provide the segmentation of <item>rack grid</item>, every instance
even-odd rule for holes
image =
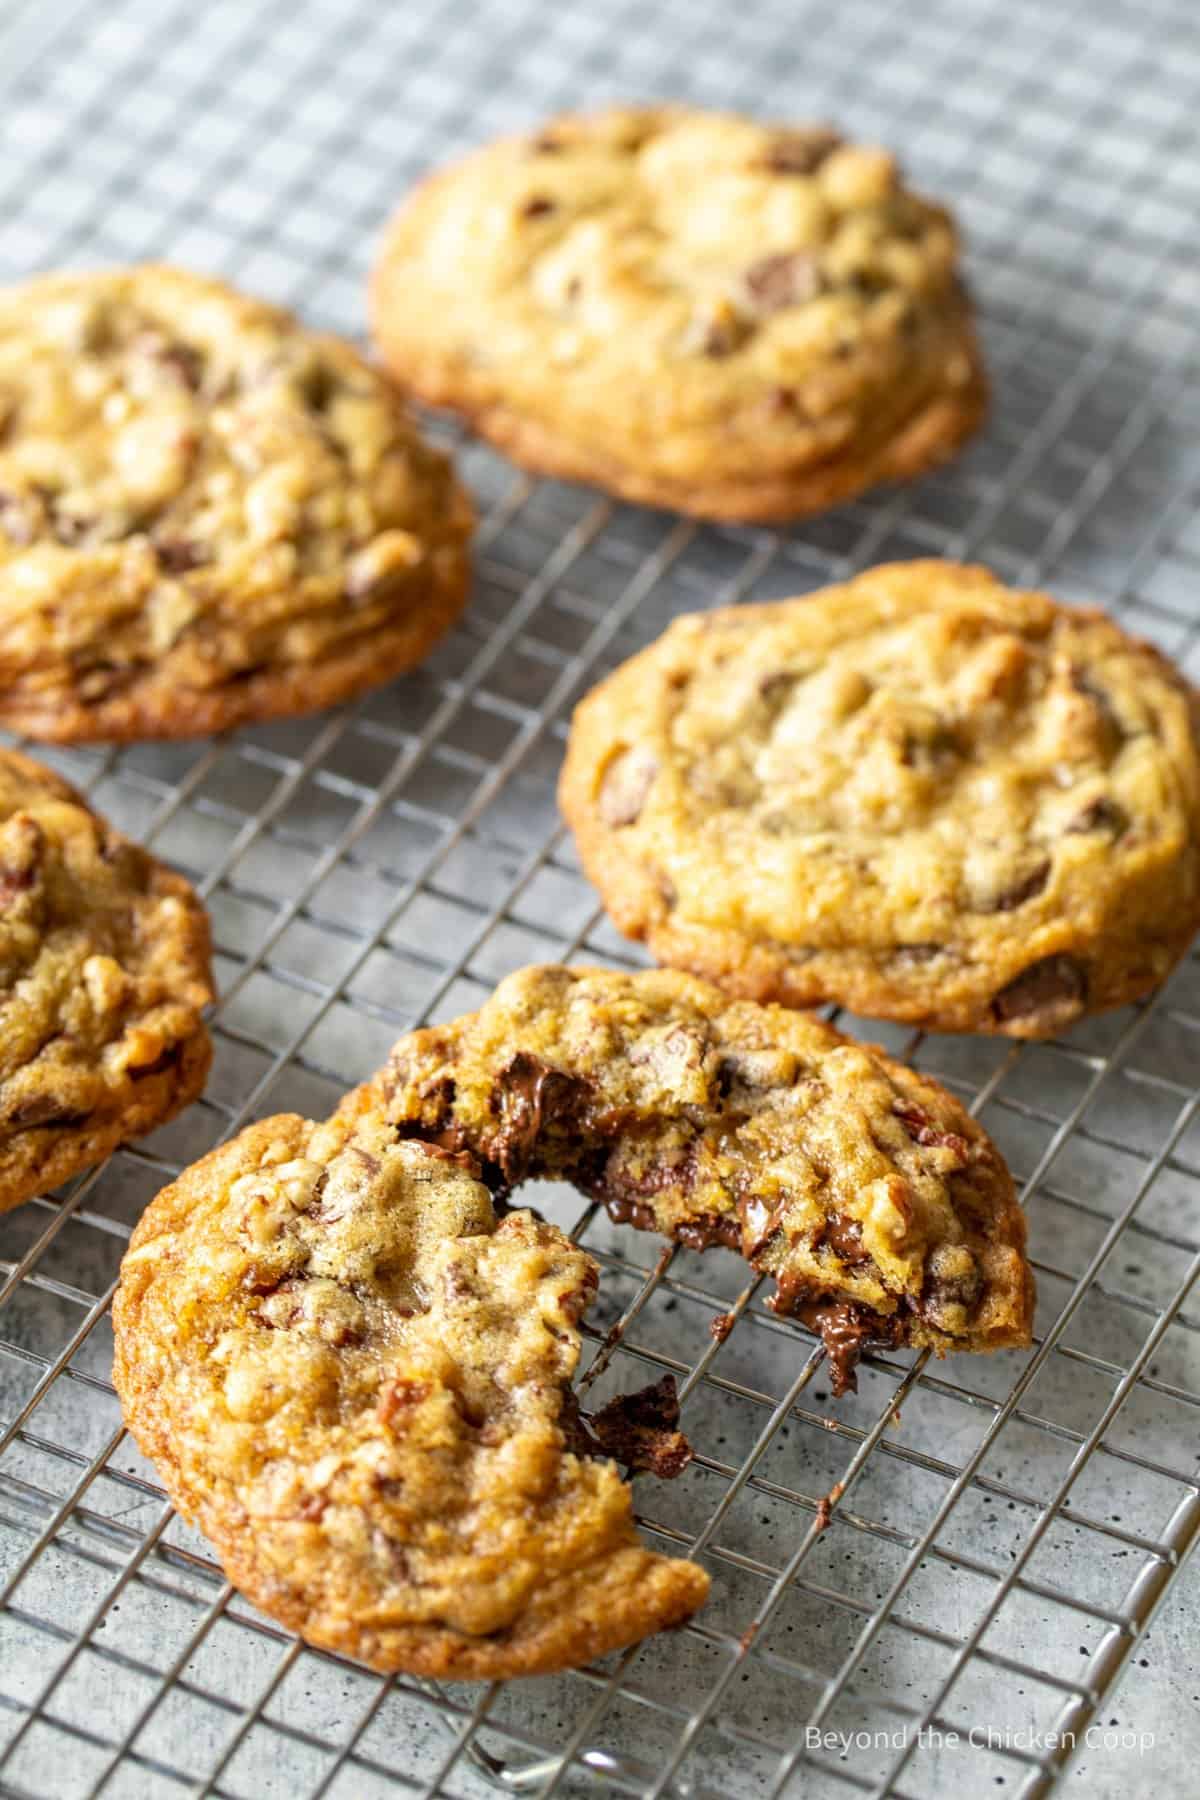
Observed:
[[[701,1555],[715,1578],[711,1603],[688,1628],[554,1681],[436,1688],[305,1649],[234,1594],[122,1431],[110,1380],[109,1303],[130,1226],[160,1184],[249,1119],[292,1108],[318,1116],[410,1026],[472,1007],[507,970],[533,960],[639,961],[605,923],[554,812],[554,779],[572,701],[683,609],[804,591],[880,560],[930,553],[984,559],[1005,577],[1100,602],[1200,676],[1200,265],[1200,47],[1189,0],[988,0],[743,1],[599,0],[578,10],[536,0],[386,7],[363,0],[24,0],[0,12],[0,273],[170,256],[299,307],[314,323],[358,334],[373,235],[414,175],[461,148],[558,108],[659,93],[788,117],[826,117],[901,148],[916,182],[950,200],[966,224],[997,402],[986,436],[947,472],[784,532],[698,526],[522,475],[440,425],[481,505],[476,594],[465,621],[422,670],[348,709],[209,742],[50,755],[113,819],[192,875],[213,911],[221,989],[210,1091],[178,1121],[64,1188],[0,1219],[0,1794],[60,1800],[194,1794],[273,1800],[607,1793],[653,1797],[1048,1794],[1081,1744],[1200,1528],[1200,1310],[1191,1294],[1200,1265],[1200,966],[1193,956],[1153,1000],[1042,1046],[941,1038],[840,1019],[943,1078],[985,1120],[1021,1179],[1041,1297],[1034,1350],[991,1359],[871,1356],[855,1396],[831,1402],[820,1346],[766,1309],[742,1262],[718,1250],[703,1258],[617,1226],[561,1187],[535,1196],[603,1265],[581,1381],[589,1402],[673,1371],[696,1458],[676,1484],[638,1483],[638,1514],[651,1541]],[[1158,1792],[1186,1795],[1196,1734],[1152,1764]],[[1127,1788],[1091,1757],[1090,1793]],[[719,1343],[707,1328],[728,1310],[736,1327]],[[813,1730],[869,1740],[811,1745]]]

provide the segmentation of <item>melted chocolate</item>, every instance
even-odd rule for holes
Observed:
[[[578,1113],[584,1084],[552,1068],[530,1053],[518,1052],[500,1073],[495,1096],[502,1123],[488,1146],[491,1159],[498,1165],[507,1187],[514,1187],[533,1170],[541,1132],[553,1121],[563,1123]]]
[[[834,1215],[827,1219],[820,1241],[821,1245],[828,1245],[843,1263],[853,1266],[867,1262],[870,1258],[862,1243],[861,1225],[855,1220],[843,1215]]]
[[[782,1281],[774,1298],[769,1303],[777,1313],[794,1315],[823,1339],[830,1369],[832,1391],[835,1398],[857,1390],[856,1365],[863,1351],[869,1346],[894,1347],[899,1334],[899,1318],[881,1315],[847,1298],[802,1299],[799,1289],[790,1290]]]

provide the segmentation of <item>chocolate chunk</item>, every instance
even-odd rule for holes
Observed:
[[[1077,1018],[1083,1010],[1087,994],[1087,976],[1085,967],[1075,958],[1065,955],[1051,955],[1034,962],[994,996],[991,1006],[992,1018],[1000,1024],[1013,1020],[1026,1021],[1044,1031],[1056,1030]]]
[[[1015,910],[1044,891],[1049,880],[1051,869],[1051,864],[1048,857],[1036,865],[1023,877],[1015,881],[1012,885],[993,896],[984,904],[978,904],[976,910],[989,913]]]
[[[746,322],[731,311],[728,315],[724,315],[701,322],[698,332],[698,347],[702,354],[717,359],[730,355],[740,348],[750,335],[750,328]]]
[[[164,1072],[173,1067],[178,1065],[182,1051],[182,1045],[176,1044],[166,1049],[149,1063],[127,1067],[126,1072],[131,1079],[140,1079]]]
[[[134,342],[134,349],[151,359],[188,390],[195,392],[201,387],[204,369],[204,358],[202,352],[157,330],[148,330],[141,333]]]
[[[870,1256],[863,1246],[861,1224],[845,1215],[832,1215],[827,1219],[819,1241],[820,1247],[828,1246],[846,1265],[855,1266],[870,1261]]]
[[[760,317],[769,316],[787,307],[804,303],[818,296],[825,284],[817,259],[805,251],[770,253],[747,268],[743,279],[745,290],[751,305]]]
[[[871,298],[889,290],[892,284],[886,273],[882,270],[862,268],[853,272],[842,285],[846,291],[854,294],[861,298]]]
[[[155,542],[155,554],[161,568],[169,574],[181,574],[206,563],[209,559],[205,550],[196,544],[183,539],[169,539]]]
[[[742,1244],[742,1228],[740,1220],[731,1214],[720,1214],[709,1212],[699,1214],[676,1225],[674,1232],[675,1239],[692,1250],[703,1251],[716,1245],[740,1251]]]
[[[656,1230],[656,1219],[653,1207],[628,1195],[617,1194],[605,1198],[604,1203],[610,1218],[616,1223],[631,1223],[637,1230]]]
[[[692,1459],[692,1447],[678,1427],[680,1413],[674,1375],[666,1374],[659,1381],[631,1394],[618,1396],[594,1413],[590,1427],[603,1453],[624,1464],[630,1474],[649,1472],[663,1479],[673,1479],[685,1469]]]
[[[502,1173],[506,1186],[511,1188],[523,1180],[533,1164],[540,1136],[551,1122],[563,1122],[577,1109],[581,1084],[526,1052],[517,1052],[501,1072],[493,1104],[500,1113],[501,1127],[489,1146],[490,1154]]]
[[[1086,807],[1066,828],[1067,834],[1088,834],[1101,831],[1115,839],[1121,837],[1128,828],[1130,821],[1123,808],[1113,801],[1106,798],[1099,798]]]
[[[8,1129],[19,1130],[35,1128],[74,1126],[89,1117],[88,1113],[72,1110],[51,1094],[29,1096],[19,1101],[3,1122]]]
[[[900,761],[904,766],[927,770],[936,768],[949,758],[960,756],[961,749],[954,731],[945,723],[938,721],[921,730],[908,730],[904,732],[899,751]]]
[[[609,764],[602,781],[597,800],[598,811],[603,822],[614,829],[636,822],[659,770],[657,759],[646,750],[635,747],[624,751]]]
[[[757,692],[762,699],[774,706],[779,706],[785,701],[803,677],[798,671],[777,670],[760,677],[757,683]]]
[[[1108,693],[1089,671],[1077,665],[1071,669],[1071,684],[1076,692],[1090,701],[1098,712],[1110,743],[1110,749],[1115,749],[1125,742],[1129,736]]]
[[[540,195],[535,195],[526,200],[521,209],[521,217],[528,219],[545,216],[557,210],[556,202],[548,197]]]
[[[772,143],[765,158],[767,168],[775,173],[805,175],[815,172],[828,157],[843,141],[839,133],[830,127],[816,126],[808,129],[799,129],[780,133]]]

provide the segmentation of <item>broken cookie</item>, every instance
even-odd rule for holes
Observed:
[[[1025,1226],[1007,1167],[987,1134],[940,1085],[804,1013],[732,999],[695,978],[662,969],[636,975],[550,966],[523,970],[505,980],[480,1012],[403,1037],[366,1093],[399,1134],[477,1159],[491,1191],[504,1197],[527,1178],[566,1179],[605,1204],[612,1216],[700,1249],[715,1244],[738,1250],[776,1285],[771,1305],[821,1332],[838,1391],[854,1386],[854,1363],[867,1344],[985,1351],[1029,1344],[1034,1293],[1025,1251]]]
[[[313,1643],[390,1671],[491,1680],[573,1667],[684,1620],[705,1601],[709,1578],[696,1564],[654,1553],[637,1538],[628,1489],[606,1451],[639,1468],[663,1442],[669,1399],[637,1409],[622,1431],[604,1408],[582,1441],[570,1381],[580,1354],[579,1322],[596,1291],[595,1263],[554,1227],[518,1210],[498,1221],[487,1191],[460,1159],[398,1134],[361,1089],[331,1122],[268,1118],[201,1161],[155,1199],[134,1233],[114,1305],[115,1382],[127,1423],[182,1514],[212,1540],[231,1580],[260,1608]]]

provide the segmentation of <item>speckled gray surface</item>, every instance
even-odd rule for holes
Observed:
[[[1035,1794],[1055,1763],[1045,1739],[1065,1705],[1129,1664],[1063,1781],[1069,1793],[1193,1795],[1200,1748],[1196,1570],[1185,1569],[1141,1640],[1135,1629],[1199,1515],[1200,1312],[1189,1292],[1200,1248],[1200,968],[1193,957],[1151,1009],[1094,1022],[1057,1046],[924,1039],[848,1021],[941,1074],[978,1106],[1029,1191],[1040,1299],[1035,1353],[907,1369],[905,1358],[876,1358],[836,1404],[810,1339],[767,1314],[753,1291],[723,1345],[707,1328],[743,1292],[743,1266],[721,1251],[702,1259],[600,1221],[562,1189],[532,1196],[604,1257],[592,1346],[634,1307],[596,1396],[677,1370],[697,1461],[677,1484],[638,1483],[638,1509],[663,1542],[702,1542],[714,1596],[696,1625],[593,1672],[445,1697],[448,1725],[428,1694],[300,1649],[224,1593],[203,1544],[166,1513],[150,1472],[118,1431],[104,1306],[129,1227],[162,1180],[245,1119],[288,1107],[318,1113],[419,1017],[453,1015],[522,961],[625,957],[556,828],[553,787],[566,715],[576,694],[685,608],[803,590],[885,557],[946,552],[1101,603],[1200,673],[1200,281],[1193,246],[1200,193],[1200,61],[1187,0],[1041,6],[1030,0],[859,0],[854,4],[507,0],[389,8],[322,0],[116,0],[44,7],[28,0],[0,9],[0,273],[168,254],[300,306],[314,322],[357,332],[372,238],[396,195],[429,162],[557,106],[655,92],[838,120],[901,146],[914,176],[955,203],[966,226],[998,401],[988,432],[959,464],[910,492],[880,495],[787,534],[696,528],[551,484],[529,484],[478,448],[462,457],[483,514],[478,587],[467,619],[427,668],[348,712],[193,745],[54,756],[117,819],[204,882],[214,916],[223,993],[210,1093],[182,1119],[69,1191],[0,1218],[0,1585],[0,1793],[54,1800],[214,1791],[255,1800],[496,1792],[461,1743],[477,1707],[482,1752],[518,1768],[570,1747],[593,1752],[594,1781],[576,1764],[553,1791],[757,1796]],[[780,1770],[824,1699],[826,1732],[881,1734]],[[818,1501],[852,1472],[828,1531],[811,1533]],[[998,1746],[930,1741],[939,1732],[999,1734]]]

